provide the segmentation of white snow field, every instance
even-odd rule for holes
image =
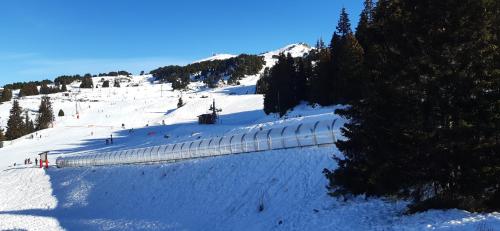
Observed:
[[[458,210],[434,211],[408,216],[402,214],[407,203],[402,201],[357,198],[345,201],[327,196],[327,181],[321,172],[325,168],[336,168],[332,156],[341,154],[333,147],[316,147],[259,152],[159,164],[57,169],[53,166],[46,171],[23,163],[24,158],[33,160],[39,152],[48,151],[50,164],[54,164],[57,157],[144,147],[213,136],[218,136],[262,126],[271,126],[296,123],[334,112],[335,107],[312,107],[304,104],[297,107],[283,120],[263,112],[263,96],[254,94],[257,76],[246,76],[239,86],[224,86],[214,89],[207,89],[200,83],[192,83],[188,92],[172,91],[170,85],[151,82],[151,76],[134,76],[128,88],[124,82],[121,88],[78,89],[74,84],[70,97],[59,94],[51,95],[55,114],[62,108],[67,116],[57,117],[54,127],[37,133],[35,138],[27,136],[5,144],[0,151],[0,230],[442,230],[493,231],[500,230],[500,213],[476,214]],[[214,125],[198,125],[196,116],[207,112],[213,99],[221,110],[221,123]],[[276,51],[263,54],[269,67],[275,64],[273,56],[283,51],[290,52],[296,57],[308,52],[310,48],[299,43]],[[31,112],[36,111],[40,101],[40,96],[22,98],[19,105]],[[0,124],[5,127],[11,103],[0,104]],[[177,100],[181,95],[186,105],[176,109]],[[104,140],[113,134],[114,145],[106,145]]]

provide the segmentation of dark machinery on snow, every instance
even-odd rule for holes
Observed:
[[[214,124],[217,122],[218,118],[218,112],[219,112],[223,111],[221,109],[217,109],[215,104],[215,100],[214,99],[212,106],[211,104],[209,111],[210,109],[211,113],[199,115],[198,118],[199,125],[200,124]]]

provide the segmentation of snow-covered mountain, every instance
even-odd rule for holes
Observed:
[[[211,61],[216,60],[224,60],[232,58],[237,56],[238,55],[226,54],[214,54],[213,56],[196,61],[197,62]]]
[[[66,117],[57,117],[52,128],[8,142],[0,150],[0,230],[224,230],[472,230],[487,229],[500,226],[500,213],[474,214],[461,211],[432,211],[411,216],[401,216],[407,202],[358,198],[345,202],[327,196],[325,186],[327,182],[321,170],[336,167],[331,155],[341,155],[334,147],[320,147],[263,152],[163,164],[41,170],[33,165],[24,165],[23,160],[30,157],[33,162],[39,152],[50,151],[49,160],[52,165],[58,156],[92,153],[143,147],[225,134],[266,124],[293,123],[334,111],[335,107],[312,107],[305,105],[298,106],[283,120],[263,112],[263,96],[254,94],[259,75],[247,76],[240,81],[241,85],[207,89],[202,82],[192,82],[186,92],[173,91],[170,84],[154,83],[149,75],[123,77],[121,87],[78,89],[78,82],[68,86],[71,92],[51,95],[54,111],[64,110]],[[294,44],[263,54],[267,67],[273,66],[279,53],[288,52],[297,58],[315,49],[303,44]],[[198,125],[196,116],[206,112],[214,99],[220,111],[220,123],[214,125]],[[40,95],[20,98],[20,106],[29,111],[36,111],[40,102]],[[0,104],[0,124],[5,126],[12,103]],[[104,80],[114,80],[114,77],[96,77],[94,83]],[[105,141],[112,134],[114,138],[114,145],[106,145]],[[179,96],[186,104],[182,108],[176,108]]]
[[[310,53],[314,48],[309,46],[309,45],[302,43],[296,43],[298,44],[293,44],[289,45],[277,50],[268,52],[261,54],[266,62],[266,67],[271,67],[275,65],[277,61],[277,60],[276,56],[282,53],[286,54],[290,54],[294,58],[298,57],[302,57],[306,54]]]
[[[267,52],[260,54],[260,55],[264,57],[268,67],[272,67],[277,59],[272,56],[276,56],[282,53],[288,54],[289,53],[294,57],[302,57],[306,54],[308,54],[311,50],[316,49],[304,43],[297,43],[295,44],[291,44],[279,49],[272,51]],[[199,62],[218,60],[224,60],[232,58],[237,56],[238,55],[228,54],[214,54],[213,56],[199,60],[194,63]]]

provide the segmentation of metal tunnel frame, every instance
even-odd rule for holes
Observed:
[[[218,136],[205,139],[166,144],[136,149],[122,150],[102,153],[98,153],[76,156],[58,157],[55,164],[60,168],[71,167],[101,166],[108,165],[150,163],[165,162],[224,155],[294,148],[325,145],[332,145],[337,141],[335,127],[337,119],[332,120],[323,120],[279,127],[264,129],[251,130],[245,133],[235,134],[219,137]]]

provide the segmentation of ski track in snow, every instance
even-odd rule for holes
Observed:
[[[357,198],[345,202],[328,196],[326,189],[327,181],[321,172],[325,168],[336,168],[331,156],[340,154],[334,147],[317,147],[270,151],[192,160],[168,164],[116,166],[41,170],[33,165],[28,166],[20,165],[26,157],[33,161],[39,152],[50,150],[49,160],[52,165],[58,156],[100,152],[143,147],[257,129],[261,126],[282,126],[319,118],[334,111],[336,107],[314,107],[300,105],[290,112],[287,120],[280,120],[272,115],[265,115],[262,110],[263,96],[253,94],[259,75],[249,76],[240,81],[241,85],[207,89],[200,83],[192,83],[189,91],[181,93],[186,105],[177,110],[176,105],[180,92],[171,90],[170,84],[151,84],[149,75],[132,77],[138,87],[84,89],[75,97],[82,102],[74,103],[75,96],[67,97],[60,94],[51,95],[55,114],[62,108],[67,116],[56,119],[54,128],[38,132],[38,137],[31,139],[27,136],[5,144],[0,155],[0,230],[299,230],[431,230],[500,231],[500,213],[475,214],[457,210],[427,212],[409,216],[402,215],[407,202]],[[196,115],[206,113],[213,99],[221,110],[221,124],[211,125],[198,125]],[[263,54],[267,66],[272,66],[276,61],[273,56],[287,51],[297,58],[312,49],[302,45],[293,45]],[[37,110],[41,96],[33,96],[20,99],[20,106],[33,112]],[[6,124],[11,103],[0,104],[0,124]],[[112,133],[115,139],[114,145],[105,145],[104,141]],[[344,121],[340,117],[335,129],[340,128]],[[74,91],[78,90],[75,84],[67,87]],[[211,58],[226,58],[231,56],[224,55]],[[76,118],[77,108],[81,118]],[[95,84],[102,78],[94,78]],[[123,122],[127,128],[120,128]]]

